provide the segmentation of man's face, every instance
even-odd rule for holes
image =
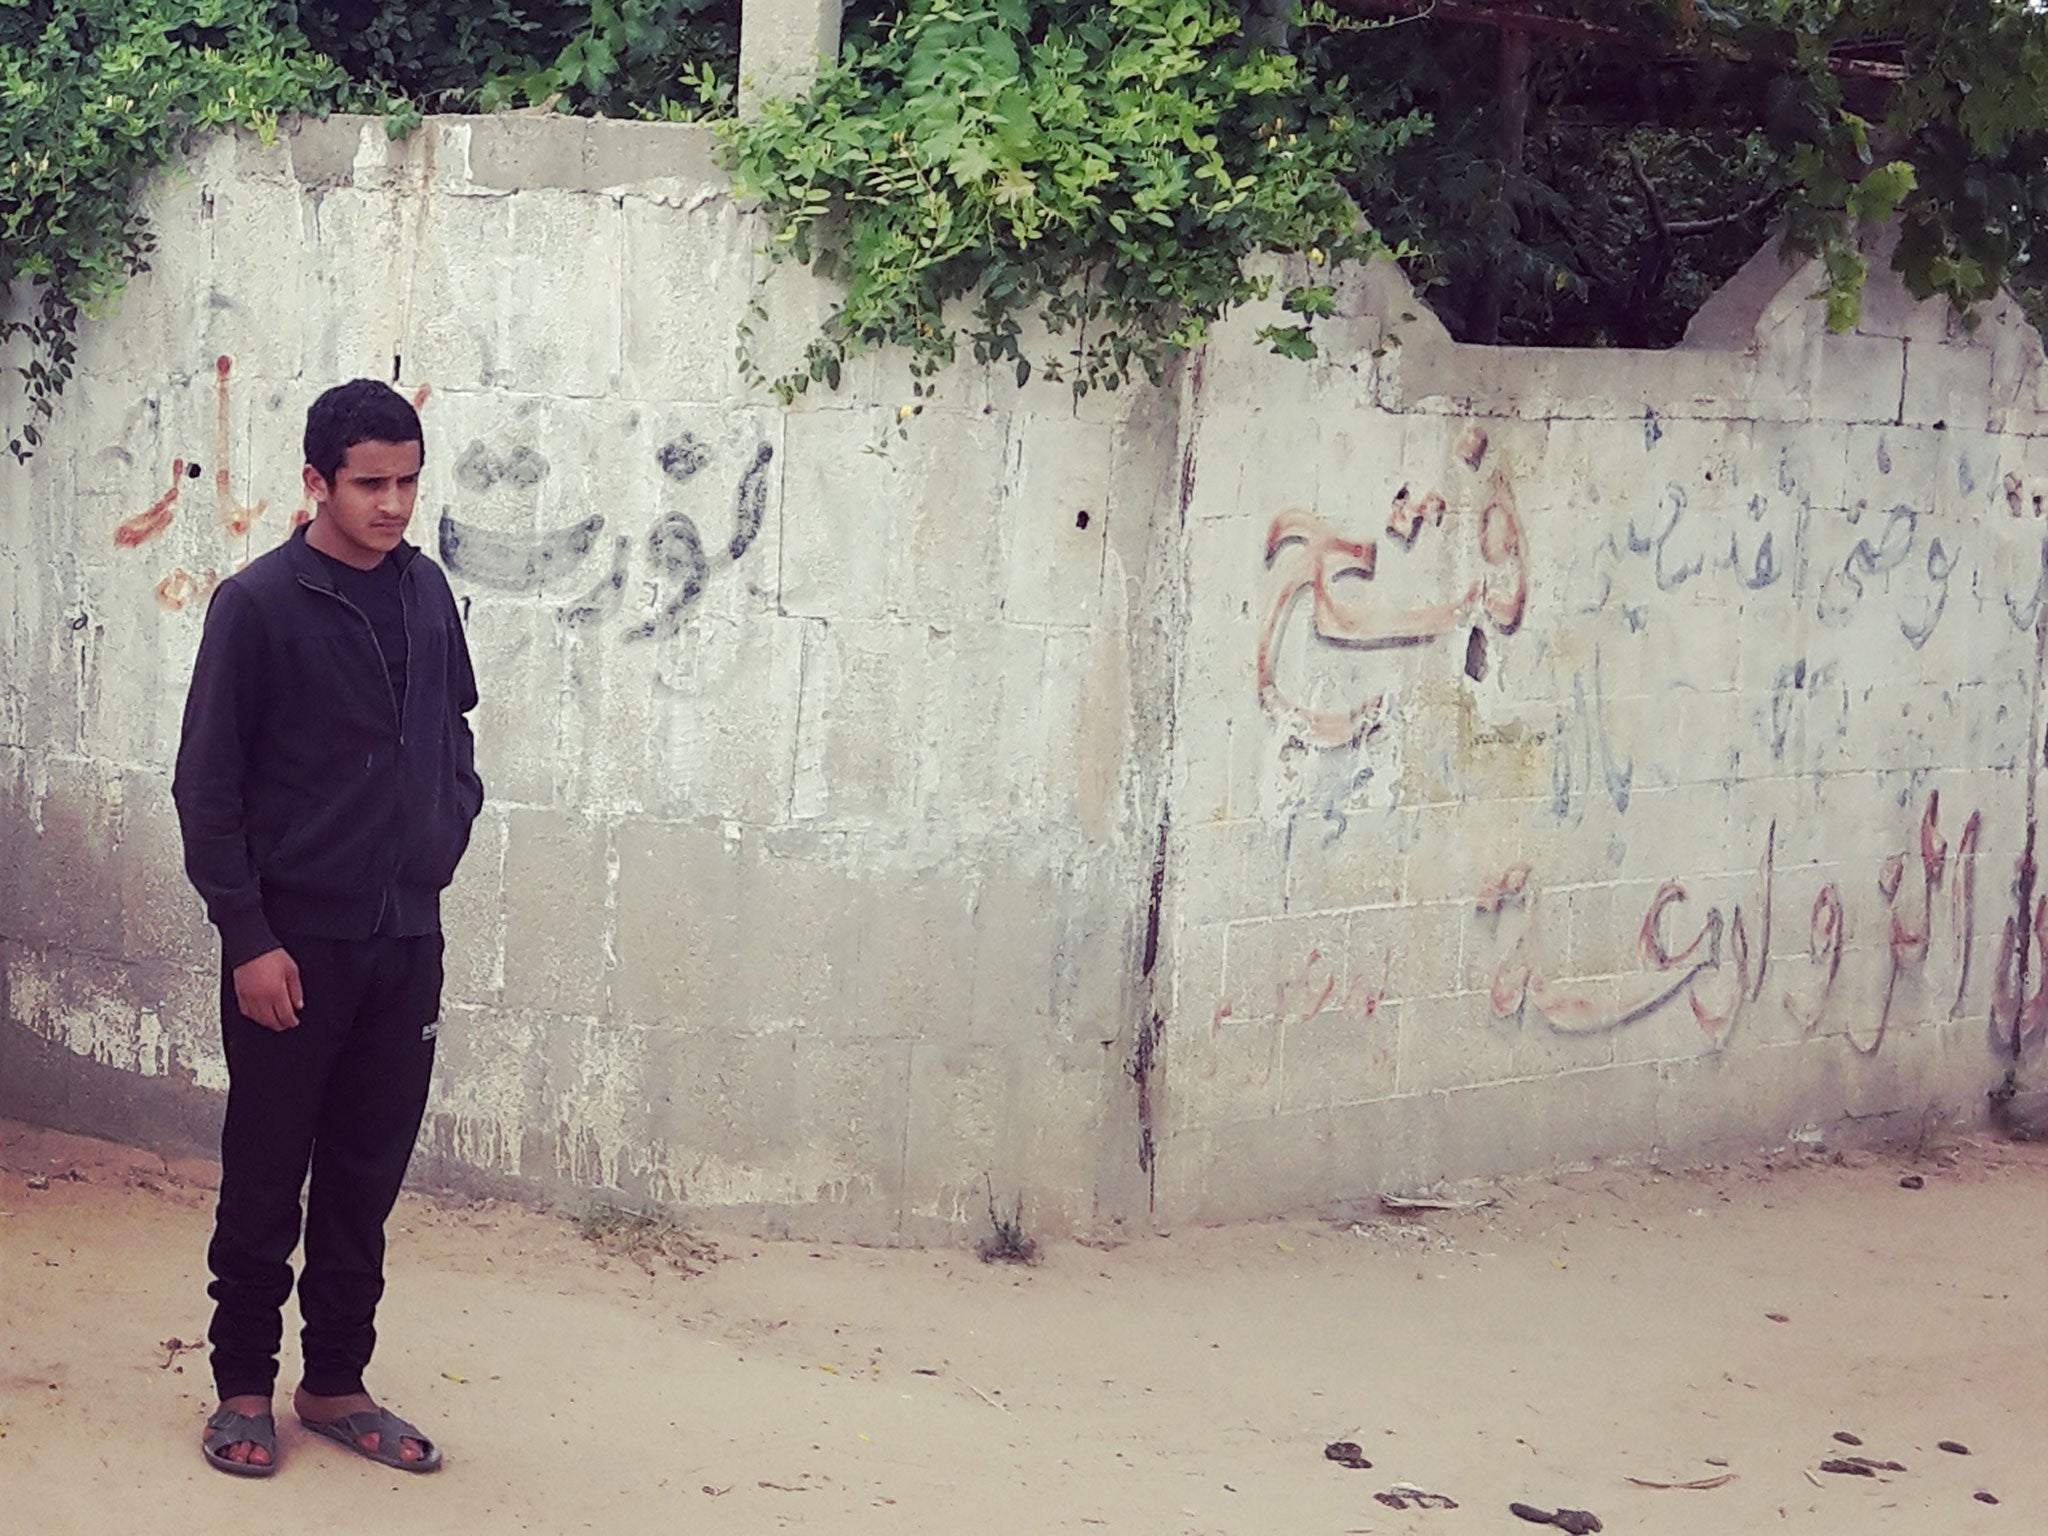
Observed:
[[[318,504],[318,520],[328,524],[328,533],[342,547],[333,552],[355,564],[373,565],[400,542],[414,512],[423,450],[418,442],[397,443],[371,440],[351,445],[330,481],[309,465],[304,470],[305,487]]]

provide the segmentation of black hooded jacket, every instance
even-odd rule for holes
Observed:
[[[369,619],[337,590],[332,575],[299,528],[288,541],[222,582],[212,598],[189,692],[173,786],[189,875],[221,935],[226,963],[233,967],[279,946],[278,931],[334,938],[439,931],[439,894],[451,881],[484,798],[467,714],[477,703],[476,683],[453,596],[441,568],[408,543],[385,557],[397,561],[408,648],[403,718]]]

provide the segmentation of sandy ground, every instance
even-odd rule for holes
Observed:
[[[278,1477],[247,1483],[207,1470],[195,1442],[210,1401],[204,1356],[166,1347],[201,1335],[211,1170],[0,1121],[0,1529],[18,1536],[314,1527],[337,1533],[1098,1531],[1152,1533],[1536,1532],[1507,1511],[1511,1501],[1594,1510],[1610,1532],[2017,1532],[2043,1529],[2048,1496],[2048,1150],[1965,1140],[1930,1155],[1761,1163],[1694,1173],[1606,1170],[1502,1187],[1491,1209],[1394,1218],[1375,1208],[1145,1239],[1112,1249],[1056,1243],[1033,1268],[984,1265],[972,1253],[887,1251],[717,1238],[723,1258],[693,1277],[647,1253],[601,1251],[570,1220],[519,1208],[408,1197],[394,1221],[391,1281],[372,1386],[442,1441],[448,1465],[433,1478],[386,1471],[284,1423]],[[1404,1483],[1447,1496],[1458,1508],[1392,1509],[1374,1498]],[[1906,1467],[1869,1478],[1819,1472],[1822,1459],[1857,1454]],[[1345,1469],[1323,1455],[1334,1440],[1357,1441],[1371,1469]],[[1632,1484],[1724,1477],[1712,1489],[1659,1489]]]

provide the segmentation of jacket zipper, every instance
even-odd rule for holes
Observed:
[[[402,752],[405,742],[403,714],[390,679],[388,662],[372,623],[361,609],[338,591],[322,586],[300,575],[296,578],[302,586],[331,598],[353,613],[364,624],[379,662],[379,673],[384,683],[396,727],[398,745]],[[378,912],[372,928],[373,935],[380,929],[389,903],[390,889],[396,878],[396,864],[394,860],[380,889]],[[411,648],[409,603],[404,582],[405,572],[400,572],[401,621],[407,635],[408,652]]]
[[[388,662],[372,623],[360,608],[340,593],[299,576],[298,581],[308,589],[327,596],[349,610],[363,623],[380,662],[380,675],[383,680],[396,727],[398,744],[402,748],[406,742],[402,712],[391,683]],[[406,600],[406,592],[401,574],[400,592],[402,623],[406,631],[410,651],[409,605]]]

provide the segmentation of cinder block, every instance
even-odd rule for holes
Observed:
[[[585,125],[582,190],[597,191],[636,187],[689,204],[706,188],[724,189],[727,180],[716,162],[718,148],[715,125],[704,122],[680,124],[597,118]]]
[[[302,373],[305,317],[297,308],[309,247],[307,209],[299,188],[287,180],[265,180],[243,172],[211,182],[201,193],[201,229],[210,258],[209,283],[197,297],[203,304],[194,317],[202,322],[184,338],[187,345],[204,354],[232,356],[245,376],[276,380],[295,379]]]
[[[1811,418],[1817,422],[1893,422],[1900,419],[1905,381],[1905,342],[1884,338],[1844,335],[1827,337],[1817,349],[1817,362],[1810,395]]]
[[[1397,1021],[1399,1029],[1395,1066],[1395,1090],[1402,1094],[1431,1093],[1514,1077],[1513,1051],[1521,1032],[1544,1026],[1530,1014],[1504,1021],[1493,1014],[1483,992],[1439,997],[1401,1007]]]
[[[801,715],[796,727],[796,761],[813,770],[803,778],[813,814],[835,825],[893,825],[921,811],[928,754],[922,749],[936,724],[929,717],[928,631],[920,625],[839,621],[806,634]]]
[[[835,983],[852,982],[838,1001],[834,1027],[867,1033],[917,1035],[951,1033],[970,1012],[971,973],[965,961],[972,952],[972,877],[952,868],[925,869],[885,862],[872,876],[873,894],[863,905],[857,965],[835,971]]]
[[[1386,1001],[1421,1001],[1449,994],[1460,989],[1461,903],[1404,903],[1397,906],[1352,913],[1348,945],[1352,960],[1352,991],[1363,997],[1378,997]]]
[[[447,146],[455,151],[460,169],[448,168],[450,178],[466,174],[465,188],[513,192],[537,189],[583,189],[587,142],[595,125],[586,119],[499,113],[467,118],[453,126],[454,136]]]
[[[983,1043],[918,1041],[911,1045],[908,1113],[904,1158],[905,1201],[908,1213],[954,1228],[985,1223],[991,1185],[1000,1209],[1006,1210],[1026,1173],[1018,1153],[1016,1120],[1023,1062],[1037,1057],[1029,1048]]]
[[[1131,687],[1131,661],[1123,633],[1105,624],[1091,631],[1052,631],[1047,636],[1045,689],[1047,812],[1055,822],[1076,828],[1090,846],[1106,847],[1128,832],[1127,775],[1133,771]]]
[[[1154,997],[1165,1002],[1164,1012],[1177,1030],[1208,1026],[1219,1019],[1222,1009],[1231,1004],[1223,981],[1228,923],[1185,924],[1164,933],[1153,976]]]
[[[607,866],[608,834],[603,824],[562,812],[513,809],[506,815],[507,835],[503,874],[506,935],[504,994],[510,1006],[568,1014],[593,1014],[605,1011],[608,952],[611,947],[612,894]]]
[[[797,1099],[797,1058],[805,1042],[793,1031],[753,1034],[722,1030],[654,1029],[647,1036],[647,1092],[650,1136],[674,1155],[681,1167],[699,1166],[706,1176],[701,1186],[686,1175],[680,1197],[686,1203],[706,1206],[792,1202],[815,1198],[817,1192],[787,1184],[788,1175],[805,1161],[806,1148],[792,1139]]]
[[[1166,529],[1177,526],[1180,463],[1179,418],[1169,400],[1158,398],[1114,429],[1108,488],[1102,509],[1109,574],[1134,584],[1126,601],[1135,601],[1139,592],[1155,592],[1173,562],[1165,545]]]
[[[1846,1053],[1836,1041],[1814,1041],[1673,1060],[1660,1068],[1661,1084],[1657,1109],[1657,1142],[1660,1146],[1699,1153],[1715,1150],[1750,1150],[1780,1144],[1805,1125],[1830,1122],[1840,1113]]]
[[[51,755],[42,758],[38,768],[42,783],[30,785],[37,801],[31,813],[32,841],[19,879],[18,937],[83,954],[115,958],[123,953],[120,846],[123,779],[105,765],[89,760]]]
[[[1900,419],[1906,424],[1924,424],[1971,430],[1981,429],[1995,418],[1991,397],[1993,350],[1974,339],[1960,345],[1914,340],[1907,343],[1903,403]]]
[[[339,381],[357,377],[388,378],[392,356],[403,352],[404,318],[398,302],[403,286],[395,280],[395,254],[405,248],[398,207],[384,193],[350,186],[333,188],[311,205],[313,253],[307,265],[301,307],[307,319],[302,359],[307,378]]]
[[[707,187],[681,206],[636,195],[623,201],[624,262],[622,392],[635,399],[723,404],[741,392],[737,361],[738,327],[752,298],[759,230],[735,210],[730,198]]]
[[[1059,886],[1051,877],[993,860],[975,886],[972,909],[971,998],[965,1021],[937,1018],[925,1022],[934,1033],[963,1021],[971,1039],[1024,1043],[1049,1039],[1054,1018],[1054,994],[1061,925],[1058,919]]]
[[[1361,1005],[1336,1007],[1306,1019],[1291,1019],[1283,1024],[1283,1067],[1279,1112],[1284,1115],[1388,1098],[1395,1092],[1398,1048],[1403,1010],[1399,1004],[1376,1003],[1369,1007]]]
[[[564,688],[566,667],[556,621],[526,601],[483,594],[471,601],[465,628],[479,690],[479,705],[470,717],[476,740],[477,766],[490,796],[501,803],[545,807],[555,803],[559,755],[558,722],[535,718],[533,701],[559,696]]]
[[[159,1031],[144,1039],[129,968],[118,961],[76,949],[41,948],[11,941],[6,947],[6,989],[11,1018],[27,1031],[95,1064],[148,1075],[161,1075],[166,1068]]]
[[[422,1128],[422,1149],[474,1165],[532,1178],[547,1178],[553,1171],[526,1156],[529,1147],[537,1151],[551,1115],[547,1097],[548,1043],[559,1025],[551,1015],[532,1010],[504,1009],[451,1000],[444,1004],[426,1126]]]
[[[382,133],[382,125],[366,115],[336,113],[324,118],[296,118],[280,136],[280,145],[288,158],[290,178],[307,191],[324,191],[351,181],[357,149],[366,126]]]
[[[1047,658],[1047,636],[1040,629],[1000,624],[968,626],[930,639],[923,649],[924,670],[936,692],[928,724],[938,740],[924,765],[900,762],[898,772],[910,780],[928,774],[927,803],[934,815],[967,836],[1058,824],[1062,793],[1070,797],[1078,766],[1057,756],[1053,723],[1048,717],[1058,687]],[[814,730],[808,739],[820,771],[807,815],[830,811],[830,782],[822,776],[826,735],[822,722],[811,720]],[[859,709],[835,706],[837,730],[850,729],[859,718]],[[831,655],[829,633],[811,649],[822,667]],[[1070,735],[1072,728],[1063,722],[1059,735]]]
[[[741,898],[745,880],[745,849],[739,837],[713,826],[622,821],[614,831],[618,852],[615,1007],[623,1014],[649,1022],[668,1020],[700,1032],[743,1018],[747,1000],[732,962],[741,944]]]
[[[502,382],[510,387],[556,396],[593,397],[615,391],[620,371],[622,260],[621,216],[618,201],[610,196],[531,189],[513,201],[507,249],[496,256],[503,262],[508,293],[521,295],[522,322],[506,332],[506,367]]]
[[[1243,1121],[1271,1117],[1277,1110],[1282,1082],[1281,1027],[1273,1021],[1238,1022],[1233,1020],[1206,1027],[1198,1024],[1172,1037],[1163,1079],[1154,1085],[1154,1113],[1162,1127],[1172,1132],[1197,1128],[1213,1129]]]
[[[1411,864],[1399,830],[1378,816],[1340,814],[1336,817],[1306,813],[1296,816],[1281,837],[1287,910],[1305,912],[1354,910],[1412,899],[1426,899],[1426,893],[1409,888],[1408,874]]]
[[[1233,1024],[1272,1018],[1284,1022],[1309,1019],[1324,1011],[1350,1006],[1354,970],[1349,950],[1350,920],[1346,914],[1311,914],[1241,921],[1228,925],[1224,969],[1225,999]]]
[[[1079,874],[1066,880],[1060,915],[1059,961],[1055,977],[1054,1016],[1060,1041],[1076,1046],[1109,1040],[1122,1033],[1128,1021],[1137,1017],[1146,912],[1143,898],[1131,899],[1146,888],[1143,876],[1127,862],[1120,868],[1106,861],[1084,865]]]
[[[1199,1165],[1179,1177],[1162,1176],[1165,1188],[1157,1218],[1162,1221],[1194,1220],[1212,1222],[1248,1219],[1252,1214],[1290,1212],[1332,1198],[1340,1186],[1339,1151],[1331,1133],[1332,1117],[1326,1112],[1312,1112],[1214,1127],[1202,1139]],[[1182,1149],[1176,1140],[1172,1158],[1162,1159],[1166,1170],[1174,1170]],[[1182,1177],[1189,1182],[1176,1189]]]
[[[781,824],[789,817],[802,695],[803,623],[762,617],[733,622],[706,615],[676,638],[659,679],[647,779],[635,798],[663,817],[717,816],[761,827]]]
[[[744,23],[741,41],[741,115],[758,116],[762,100],[803,95],[815,80],[820,69],[837,57],[842,7],[824,0],[757,0]]]
[[[744,849],[735,946],[730,961],[735,989],[724,1005],[757,1027],[798,1028],[834,1034],[920,1035],[929,1026],[921,1014],[898,1015],[881,1000],[899,964],[916,973],[941,960],[922,952],[915,914],[896,905],[888,876],[869,865],[852,839],[796,833],[748,839]],[[964,1007],[946,1019],[941,1028],[954,1030]]]
[[[161,1043],[155,1054],[163,1065],[163,1075],[209,1093],[225,1093],[229,1081],[222,1039],[221,980],[217,951],[203,964],[188,967],[170,963],[136,965],[133,974],[139,1004],[138,1031]]]
[[[649,1030],[639,1026],[585,1014],[549,1018],[539,1046],[543,1064],[544,1106],[533,1120],[541,1145],[533,1161],[537,1175],[587,1191],[608,1191],[634,1198],[673,1198],[674,1180],[648,1156],[649,1106],[644,1087],[648,1080]]]
[[[39,863],[38,834],[30,816],[37,796],[30,780],[30,755],[20,746],[0,745],[0,937],[20,940],[32,938],[28,905],[36,884],[33,872]]]
[[[519,292],[522,304],[533,297],[531,290],[510,288],[506,259],[514,242],[512,197],[426,195],[424,211],[417,213],[402,353],[409,377],[430,382],[438,392],[449,393],[509,386],[535,390],[547,388],[549,380],[514,376],[511,335],[512,295]],[[521,314],[519,327],[539,322],[538,314]]]
[[[1104,546],[1114,433],[1108,426],[1057,418],[1019,417],[1011,422],[1011,461],[1001,510],[1007,549],[1002,615],[1012,622],[1061,626],[1087,625],[1096,618],[1103,573]]]
[[[1122,1161],[1125,1140],[1135,1128],[1115,1115],[1112,1095],[1131,1087],[1120,1060],[1098,1040],[1085,1040],[1040,1056],[1024,1055],[1020,1062],[1007,1127],[1013,1149],[1013,1197],[1022,1196],[1027,1230],[1038,1232],[1081,1232],[1104,1219],[1099,1196],[1102,1160]]]
[[[1285,867],[1284,832],[1252,821],[1175,826],[1170,837],[1169,874],[1171,907],[1175,920],[1200,925],[1250,917],[1276,915],[1282,911]]]
[[[1003,462],[1003,427],[994,420],[917,419],[906,440],[883,442],[879,417],[859,410],[794,414],[787,421],[781,611],[836,620],[900,616],[949,623],[994,617],[1000,605],[1003,576],[998,512]]]

